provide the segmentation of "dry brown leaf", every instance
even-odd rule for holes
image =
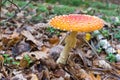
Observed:
[[[47,46],[42,46],[41,48],[41,52],[45,53],[46,54],[49,52],[50,48],[46,47]]]
[[[120,54],[120,49],[119,50],[118,48],[117,53]]]
[[[1,8],[1,15],[2,17],[6,17],[5,14],[9,11],[7,9]]]
[[[98,66],[103,68],[106,69],[111,69],[113,68],[109,65],[111,64],[109,64],[104,60],[99,60],[98,62]]]
[[[65,75],[65,71],[62,69],[57,69],[59,70],[55,70],[54,75],[57,77],[64,77]]]
[[[0,73],[0,79],[2,79],[3,75],[4,74]]]
[[[17,56],[24,52],[30,51],[31,47],[29,46],[31,45],[23,41],[21,41],[21,42],[15,45],[12,49],[13,55],[16,56]]]
[[[57,36],[55,36],[51,38],[50,37],[49,42],[50,44],[54,45],[58,44],[60,40],[59,39]]]
[[[0,43],[0,50],[4,49],[3,48],[3,45],[1,41]]]
[[[30,56],[33,56],[34,54],[34,56],[37,60],[47,58],[48,56],[48,54],[40,51],[37,51],[29,53]]]
[[[10,12],[12,12],[16,10],[17,8],[14,4],[10,4],[10,6],[9,4],[7,10]]]
[[[35,24],[34,27],[37,28],[47,28],[49,25],[45,23],[37,23],[39,24]]]
[[[25,56],[23,55],[28,55],[32,58],[34,58],[38,60],[41,59],[47,58],[48,56],[48,54],[41,51],[36,51],[32,52],[26,52],[22,53],[22,55],[16,57],[16,59],[21,59]]]
[[[39,80],[36,74],[30,74],[31,78],[30,80]]]
[[[20,62],[19,66],[23,69],[29,66],[29,65],[28,61],[23,58],[23,59],[20,60]]]
[[[20,41],[21,41],[22,38],[23,37],[18,34],[20,33],[15,32],[14,31],[12,35],[2,35],[2,41],[0,41],[4,44],[2,45],[7,45],[5,46],[10,47],[14,45]]]
[[[44,43],[39,42],[41,41],[36,40],[34,36],[28,31],[24,31],[26,30],[22,31],[21,34],[27,38],[27,40],[30,40],[31,41],[40,48],[43,44]]]
[[[25,18],[28,20],[29,20],[33,17],[30,15],[29,15]]]
[[[90,76],[90,80],[101,80],[100,74],[99,76],[98,73],[96,78],[93,73],[90,73],[89,76]]]
[[[18,18],[23,18],[24,16],[24,11],[20,11],[22,12],[17,13],[17,18],[20,19]]]
[[[2,69],[3,68],[4,58],[1,54],[0,56],[0,69]]]
[[[11,35],[10,34],[10,39],[18,37],[20,37],[20,34],[16,32],[12,32],[14,33]]]
[[[62,45],[58,45],[53,47],[49,50],[49,55],[53,57],[52,58],[56,61],[64,47]]]
[[[57,78],[51,79],[52,80],[66,80],[62,77]]]
[[[10,40],[9,41],[7,44],[8,47],[12,46],[19,42],[21,40],[20,37],[15,37],[17,38],[14,38]]]
[[[28,80],[22,75],[24,74],[18,74],[13,77],[12,78],[11,80]]]
[[[80,70],[81,74],[81,78],[84,79],[88,79],[89,77],[89,76],[85,70],[83,69]]]

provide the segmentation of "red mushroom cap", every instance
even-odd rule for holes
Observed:
[[[104,21],[101,19],[97,17],[83,14],[68,14],[70,15],[65,15],[57,16],[53,18],[49,21],[49,23],[52,27],[63,30],[71,31],[86,32],[91,32],[92,31],[101,29],[104,25]]]

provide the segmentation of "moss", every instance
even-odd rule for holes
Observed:
[[[46,6],[42,5],[38,5],[37,8],[38,6],[37,11],[40,12],[38,11],[43,12],[48,12],[48,10]]]
[[[39,14],[40,15],[34,16],[33,15],[31,21],[37,23],[43,20],[43,16]]]
[[[73,7],[65,6],[61,5],[63,6],[54,6],[53,11],[53,13],[58,15],[67,14],[73,13],[75,10],[75,8]]]

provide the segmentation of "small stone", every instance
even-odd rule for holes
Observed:
[[[98,64],[99,66],[100,67],[104,69],[111,69],[110,63],[109,65],[106,61],[102,60],[99,60]]]
[[[120,54],[116,54],[116,61],[119,62],[120,60]]]

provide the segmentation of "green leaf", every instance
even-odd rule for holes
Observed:
[[[109,53],[107,57],[105,58],[111,62],[115,62],[116,60],[116,58],[114,54],[113,53]]]

